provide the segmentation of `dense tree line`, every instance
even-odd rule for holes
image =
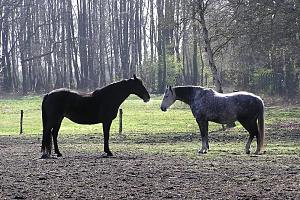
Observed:
[[[300,2],[296,0],[230,0],[226,1],[214,0],[76,0],[0,0],[0,49],[1,53],[0,68],[0,92],[19,92],[25,94],[29,92],[41,92],[48,91],[54,88],[65,87],[84,90],[90,90],[124,78],[129,78],[134,73],[143,78],[151,92],[162,93],[167,84],[177,85],[190,84],[215,86],[218,91],[223,91],[223,87],[228,88],[256,90],[291,96],[299,91],[300,45]]]

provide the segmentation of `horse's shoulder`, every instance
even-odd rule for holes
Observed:
[[[204,95],[208,92],[209,88],[198,87],[194,87],[193,90],[195,92],[193,92],[195,96],[203,96]]]
[[[210,88],[204,88],[202,91],[202,96],[209,99],[212,98],[216,97],[217,96],[222,95],[222,94],[217,92],[214,90]]]
[[[208,99],[212,98],[210,97],[214,95],[213,91],[208,88],[196,87],[195,86],[193,94],[192,101],[193,106],[196,106],[197,107],[204,102],[208,101]]]

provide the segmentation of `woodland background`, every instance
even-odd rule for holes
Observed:
[[[300,0],[151,0],[0,0],[0,94],[15,93],[23,94],[47,92],[55,88],[65,87],[87,91],[104,86],[112,82],[131,77],[134,73],[141,77],[151,93],[163,93],[166,85],[184,85],[189,84],[213,87],[219,91],[246,90],[291,98],[295,97],[299,94],[300,50]]]

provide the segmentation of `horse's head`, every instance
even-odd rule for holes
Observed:
[[[137,78],[135,74],[134,73],[133,78],[129,79],[129,80],[131,84],[132,93],[136,95],[142,99],[143,99],[144,102],[148,102],[150,100],[150,96],[148,92],[143,84],[141,79]]]
[[[170,85],[166,90],[164,94],[163,100],[161,104],[161,110],[163,111],[167,111],[167,110],[176,100],[176,96],[175,91]]]

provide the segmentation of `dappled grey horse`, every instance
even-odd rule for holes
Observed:
[[[264,149],[264,105],[262,100],[260,97],[248,92],[237,92],[225,94],[219,93],[211,89],[207,88],[192,86],[183,86],[173,87],[169,86],[166,90],[161,105],[161,110],[166,111],[177,99],[189,105],[193,114],[198,124],[200,130],[202,141],[202,147],[199,151],[199,153],[207,153],[209,148],[208,139],[208,121],[224,124],[232,123],[238,120],[242,125],[250,134],[248,141],[245,148],[247,154],[250,154],[250,146],[253,139],[255,136],[257,139],[257,145],[256,154],[260,154],[264,152],[263,147]]]

